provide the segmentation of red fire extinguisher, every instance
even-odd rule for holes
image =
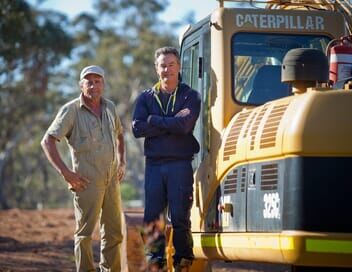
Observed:
[[[329,58],[330,64],[329,75],[330,83],[333,84],[337,82],[346,78],[352,77],[352,35],[348,36],[345,36],[338,39],[333,40],[328,44],[327,49],[327,55]]]

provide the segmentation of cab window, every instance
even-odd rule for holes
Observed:
[[[236,101],[245,104],[259,105],[279,98],[288,96],[292,94],[291,87],[286,83],[281,83],[281,66],[284,56],[290,49],[299,48],[314,48],[324,51],[330,39],[324,36],[300,35],[267,34],[249,33],[237,33],[232,38],[232,76],[233,96]]]

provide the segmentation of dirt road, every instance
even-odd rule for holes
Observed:
[[[35,211],[31,210],[14,210],[0,211],[0,271],[4,272],[21,271],[31,272],[38,271],[44,271],[71,272],[75,270],[73,252],[74,213],[72,209],[62,209]],[[126,219],[128,227],[127,232],[128,240],[127,245],[128,251],[127,251],[129,271],[137,272],[143,264],[143,248],[141,239],[139,233],[141,218],[136,212],[132,211],[126,214]],[[93,238],[93,246],[95,259],[99,260],[99,235],[96,229]]]
[[[0,211],[0,272],[24,271],[29,272],[71,272],[75,271],[73,252],[74,215],[72,209],[66,209],[44,210],[40,211],[34,210],[25,210],[11,209],[13,210]],[[127,252],[129,272],[139,272],[140,268],[144,266],[144,254],[142,241],[140,235],[141,221],[142,219],[140,210],[130,210],[125,213],[127,225]],[[251,268],[250,270],[244,269],[241,264],[236,265],[219,262],[214,262],[212,266],[212,272],[229,272],[262,271],[263,265]],[[93,248],[95,261],[99,259],[99,236],[98,229],[96,229],[93,238]],[[286,270],[274,270],[277,271],[288,271]]]

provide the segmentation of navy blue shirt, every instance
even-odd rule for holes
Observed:
[[[144,137],[144,155],[149,159],[161,160],[178,159],[191,159],[195,153],[199,153],[199,144],[193,135],[193,130],[200,112],[201,100],[198,92],[197,92],[184,83],[179,83],[174,104],[171,100],[167,109],[164,104],[163,110],[155,97],[160,92],[153,88],[143,91],[137,99],[133,115],[132,129],[133,133],[136,138]],[[178,112],[186,108],[190,109],[190,114],[183,117],[174,117]],[[170,99],[173,100],[171,95]]]

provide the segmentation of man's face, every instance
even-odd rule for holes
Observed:
[[[104,80],[101,76],[94,74],[89,74],[85,76],[85,78],[81,81],[80,85],[81,89],[83,95],[86,100],[93,103],[96,102],[100,102],[101,97],[103,93],[104,87]]]
[[[167,55],[162,54],[157,58],[155,68],[160,80],[162,84],[164,83],[169,85],[170,84],[177,84],[178,82],[178,76],[180,69],[180,65],[176,56],[172,54],[165,54]]]

